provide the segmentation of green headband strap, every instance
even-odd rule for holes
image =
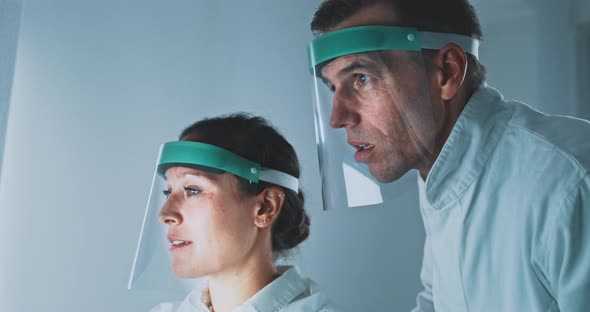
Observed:
[[[478,57],[478,49],[479,41],[474,38],[457,34],[426,32],[420,32],[415,28],[387,26],[359,26],[342,29],[319,36],[310,43],[308,47],[308,53],[310,69],[313,72],[316,66],[338,57],[350,54],[375,51],[392,50],[419,51],[423,48],[426,49],[439,49],[448,43],[455,43],[461,47],[464,51]]]
[[[160,151],[157,171],[159,175],[164,176],[167,169],[174,166],[191,165],[199,165],[222,170],[243,178],[256,184],[260,180],[264,181],[288,188],[298,193],[298,179],[288,174],[275,170],[265,168],[261,168],[260,164],[251,161],[229,151],[213,145],[198,142],[186,141],[176,141],[163,144]]]

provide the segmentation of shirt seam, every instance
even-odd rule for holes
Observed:
[[[461,287],[465,309],[468,311],[470,310],[468,304],[467,297],[465,291],[465,285],[463,276],[463,261],[459,260],[459,268],[461,283]],[[461,199],[459,199],[459,203],[461,210],[462,212],[463,210],[463,203]],[[462,230],[461,237],[464,238],[466,237],[464,234],[465,228],[463,225]],[[465,246],[460,246],[461,250],[465,249],[463,247]],[[462,245],[464,241],[462,238],[461,243]]]
[[[540,240],[549,242],[544,249],[543,256],[541,259],[545,274],[549,273],[549,268],[548,264],[550,255],[550,251],[555,244],[555,240],[557,235],[552,235],[546,234],[543,236],[549,236],[546,241],[545,239]],[[565,192],[565,196],[560,202],[566,203],[570,200],[575,193],[575,191],[581,184],[590,174],[586,173],[575,183],[573,185],[569,190]],[[559,223],[563,222],[562,216],[563,218],[562,210],[559,210],[558,218],[550,224],[550,228],[554,230]],[[554,290],[555,294],[553,299],[557,302],[557,295],[556,290]],[[554,289],[555,285],[551,285],[551,280],[549,280],[549,285]],[[548,278],[554,278],[552,275]]]

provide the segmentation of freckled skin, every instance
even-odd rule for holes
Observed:
[[[170,233],[184,240],[193,242],[192,244],[179,250],[172,252],[173,269],[176,276],[186,278],[194,278],[213,274],[231,267],[239,265],[251,253],[257,237],[257,231],[253,223],[252,214],[254,202],[254,198],[248,198],[239,191],[237,178],[230,174],[213,174],[198,170],[181,167],[172,167],[166,173],[166,180],[168,188],[172,191],[167,201],[162,208],[160,215],[163,222],[167,222]],[[193,188],[199,190],[198,194],[190,196],[186,194],[185,187]]]

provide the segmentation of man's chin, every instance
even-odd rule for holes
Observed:
[[[398,168],[386,167],[377,166],[369,165],[369,170],[372,176],[376,179],[381,183],[389,183],[394,182],[398,180],[406,174],[410,170],[408,169],[406,170]]]

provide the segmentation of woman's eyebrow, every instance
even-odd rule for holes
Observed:
[[[186,177],[188,176],[195,177],[201,179],[209,179],[208,177],[200,173],[192,172],[184,172],[182,175],[182,177]]]
[[[188,176],[189,176],[200,179],[212,180],[211,177],[208,176],[199,172],[192,172],[189,171],[185,172],[174,175],[174,177],[179,178],[184,178]],[[167,175],[165,175],[165,180],[168,181],[171,177]]]
[[[217,181],[217,175],[213,174],[209,174],[206,172],[192,172],[188,171],[190,172],[184,172],[182,175],[182,177],[186,177],[188,176],[196,178],[200,180],[203,180],[207,182],[213,182]]]

